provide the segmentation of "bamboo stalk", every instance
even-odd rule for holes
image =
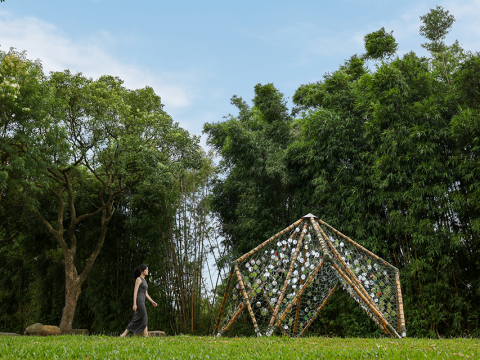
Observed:
[[[217,335],[217,337],[229,330],[229,329],[236,321],[243,311],[245,307],[245,304],[242,302],[239,306],[236,312],[232,318],[230,320],[221,330]],[[253,289],[248,296],[249,299],[253,298],[252,297]]]
[[[193,267],[194,265],[192,280],[191,303],[191,331],[193,334],[194,328],[194,306],[195,284],[196,277],[197,259],[197,232],[196,230],[197,226],[196,218],[195,197],[195,189],[196,185],[195,178],[195,170],[193,173],[193,188],[192,192],[193,202],[193,214],[194,234],[193,238],[194,240],[194,254]]]
[[[300,338],[308,328],[311,325],[330,298],[336,290],[338,288],[338,284],[337,284],[330,290],[329,294],[324,300],[321,305],[317,310],[314,315],[310,318],[307,324],[299,335]]]
[[[395,273],[395,278],[397,289],[397,294],[398,308],[400,324],[399,325],[399,331],[401,331],[401,333],[402,337],[406,337],[406,331],[404,314],[403,303],[403,299],[401,289],[400,281],[398,272]]]
[[[350,278],[363,293],[363,294],[370,304],[370,305],[376,309],[379,314],[383,317],[382,313],[373,300],[356,276],[350,269],[346,264],[341,256],[333,245],[330,240],[323,231],[322,227],[319,227],[321,234],[325,239],[332,250],[333,250],[335,259],[339,261],[342,265],[342,267],[350,277]]]
[[[221,330],[217,335],[217,337],[221,336],[221,334],[222,334],[229,330],[230,327],[236,322],[238,318],[244,310],[245,306],[243,303],[241,303],[237,311],[231,319]]]
[[[342,267],[350,277],[351,279],[363,293],[373,307],[375,307],[380,314],[381,312],[376,305],[373,300],[363,286],[356,276],[347,265],[341,256],[328,238],[321,228],[320,229],[320,230],[322,234],[325,238],[332,250],[333,250],[335,259],[339,261],[342,265]]]
[[[316,223],[314,218],[310,218],[310,220],[316,233],[317,237],[318,241],[319,240],[323,253],[323,257],[327,262],[332,260],[331,257],[330,253],[326,244],[323,239],[323,238],[320,233],[320,228],[318,224]]]
[[[289,231],[293,228],[301,223],[304,219],[300,219],[283,230],[265,241],[261,244],[256,247],[236,260],[239,264],[241,262],[259,250],[278,237]]]
[[[397,336],[395,337],[401,338],[395,330],[379,312],[373,307],[371,305],[361,292],[354,284],[347,275],[343,273],[343,272],[334,261],[332,265],[353,289],[357,294],[365,303],[370,309],[381,321],[384,326],[390,333],[393,337]]]
[[[296,310],[295,321],[294,323],[293,336],[295,336],[297,331],[298,325],[298,321],[300,309],[301,301],[301,296],[300,296]],[[305,263],[306,261],[306,250],[304,246],[303,248],[303,257]],[[300,279],[300,288],[301,288],[303,284],[303,280],[301,277]]]
[[[299,314],[300,310],[301,300],[301,296],[300,296],[297,302],[297,304],[295,318],[293,333],[293,336],[295,336],[297,331],[298,323]]]
[[[306,290],[318,272],[322,267],[325,263],[323,259],[322,259],[318,266],[316,268],[310,275],[305,284],[282,313],[277,320],[277,321],[274,326],[279,326],[287,314],[291,309],[298,301],[301,296]],[[271,329],[271,332],[273,332],[273,329]]]
[[[248,296],[246,292],[241,274],[237,264],[234,265],[235,270],[241,289],[242,294],[244,298],[254,326],[255,331],[257,335],[257,336],[261,336],[260,330],[259,330],[257,322],[250,303]]]
[[[373,257],[377,260],[382,262],[385,265],[389,267],[394,270],[398,270],[398,269],[380,257],[370,251],[354,241],[331,226],[323,221],[319,219],[316,220],[321,224],[324,225],[330,229],[332,231],[338,235],[342,237],[355,246],[365,252],[369,255]]]
[[[263,286],[260,286],[264,300],[265,300],[270,310],[273,314],[274,310],[270,304],[268,297],[265,294],[265,292]],[[285,329],[281,328],[283,335],[287,335]]]
[[[226,288],[222,302],[215,329],[215,333],[217,332],[221,321],[221,316],[222,318],[224,308],[228,293],[231,282],[233,275],[233,266],[232,268],[229,275]]]
[[[388,335],[389,334],[388,330],[386,330],[376,316],[368,310],[364,310],[366,315],[374,321],[384,332],[384,333]],[[353,300],[357,302],[359,305],[364,306],[365,306],[365,303],[356,297],[351,296]]]
[[[302,245],[303,240],[305,233],[306,232],[302,231],[293,257],[291,262],[290,267],[288,272],[282,289],[273,314],[269,325],[271,326],[273,325],[283,299],[292,273],[293,273],[293,269],[300,249]],[[305,221],[304,225],[303,230],[307,229],[308,224]]]

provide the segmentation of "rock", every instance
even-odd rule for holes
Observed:
[[[40,323],[36,323],[29,326],[25,329],[25,335],[39,336],[43,335],[41,333],[41,329],[43,325]]]
[[[56,326],[47,325],[43,325],[41,328],[41,335],[44,336],[54,336],[61,335],[62,332],[60,328]]]
[[[88,336],[89,334],[89,333],[88,329],[62,329],[61,332],[62,335],[81,335]]]
[[[149,336],[156,337],[164,337],[166,336],[165,332],[161,331],[149,331]]]
[[[20,334],[14,333],[12,333],[0,332],[0,336],[20,336]]]

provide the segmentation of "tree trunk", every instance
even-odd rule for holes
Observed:
[[[77,301],[81,292],[81,286],[84,281],[80,282],[80,281],[77,271],[73,262],[73,257],[69,254],[65,254],[65,305],[62,314],[62,316],[59,327],[62,329],[72,329],[73,320]]]

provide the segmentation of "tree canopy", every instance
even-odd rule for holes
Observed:
[[[131,90],[124,88],[119,78],[104,76],[96,80],[66,71],[44,76],[40,63],[26,59],[25,54],[12,51],[0,54],[0,81],[3,100],[0,107],[2,136],[0,148],[1,204],[5,217],[4,231],[12,233],[20,230],[23,224],[7,214],[14,207],[22,210],[22,221],[29,215],[36,217],[57,241],[59,249],[49,255],[65,266],[65,305],[60,323],[60,328],[71,328],[76,305],[82,286],[103,246],[108,227],[120,197],[133,192],[140,184],[159,192],[173,182],[173,174],[200,166],[201,154],[197,139],[178,126],[164,110],[160,99],[151,88]],[[98,231],[89,235],[96,238],[93,244],[81,238],[79,231],[90,218],[100,224]],[[91,249],[80,258],[78,249],[86,247]],[[88,199],[89,205],[83,199]]]

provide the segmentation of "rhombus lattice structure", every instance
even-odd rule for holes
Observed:
[[[406,336],[402,297],[398,269],[366,249],[313,215],[308,214],[238,259],[232,265],[217,322],[215,331],[219,337],[229,330],[244,312],[250,318],[257,336],[269,336],[275,332],[294,337],[302,336],[307,330],[335,291],[340,288],[344,289],[385,333],[398,338]]]

